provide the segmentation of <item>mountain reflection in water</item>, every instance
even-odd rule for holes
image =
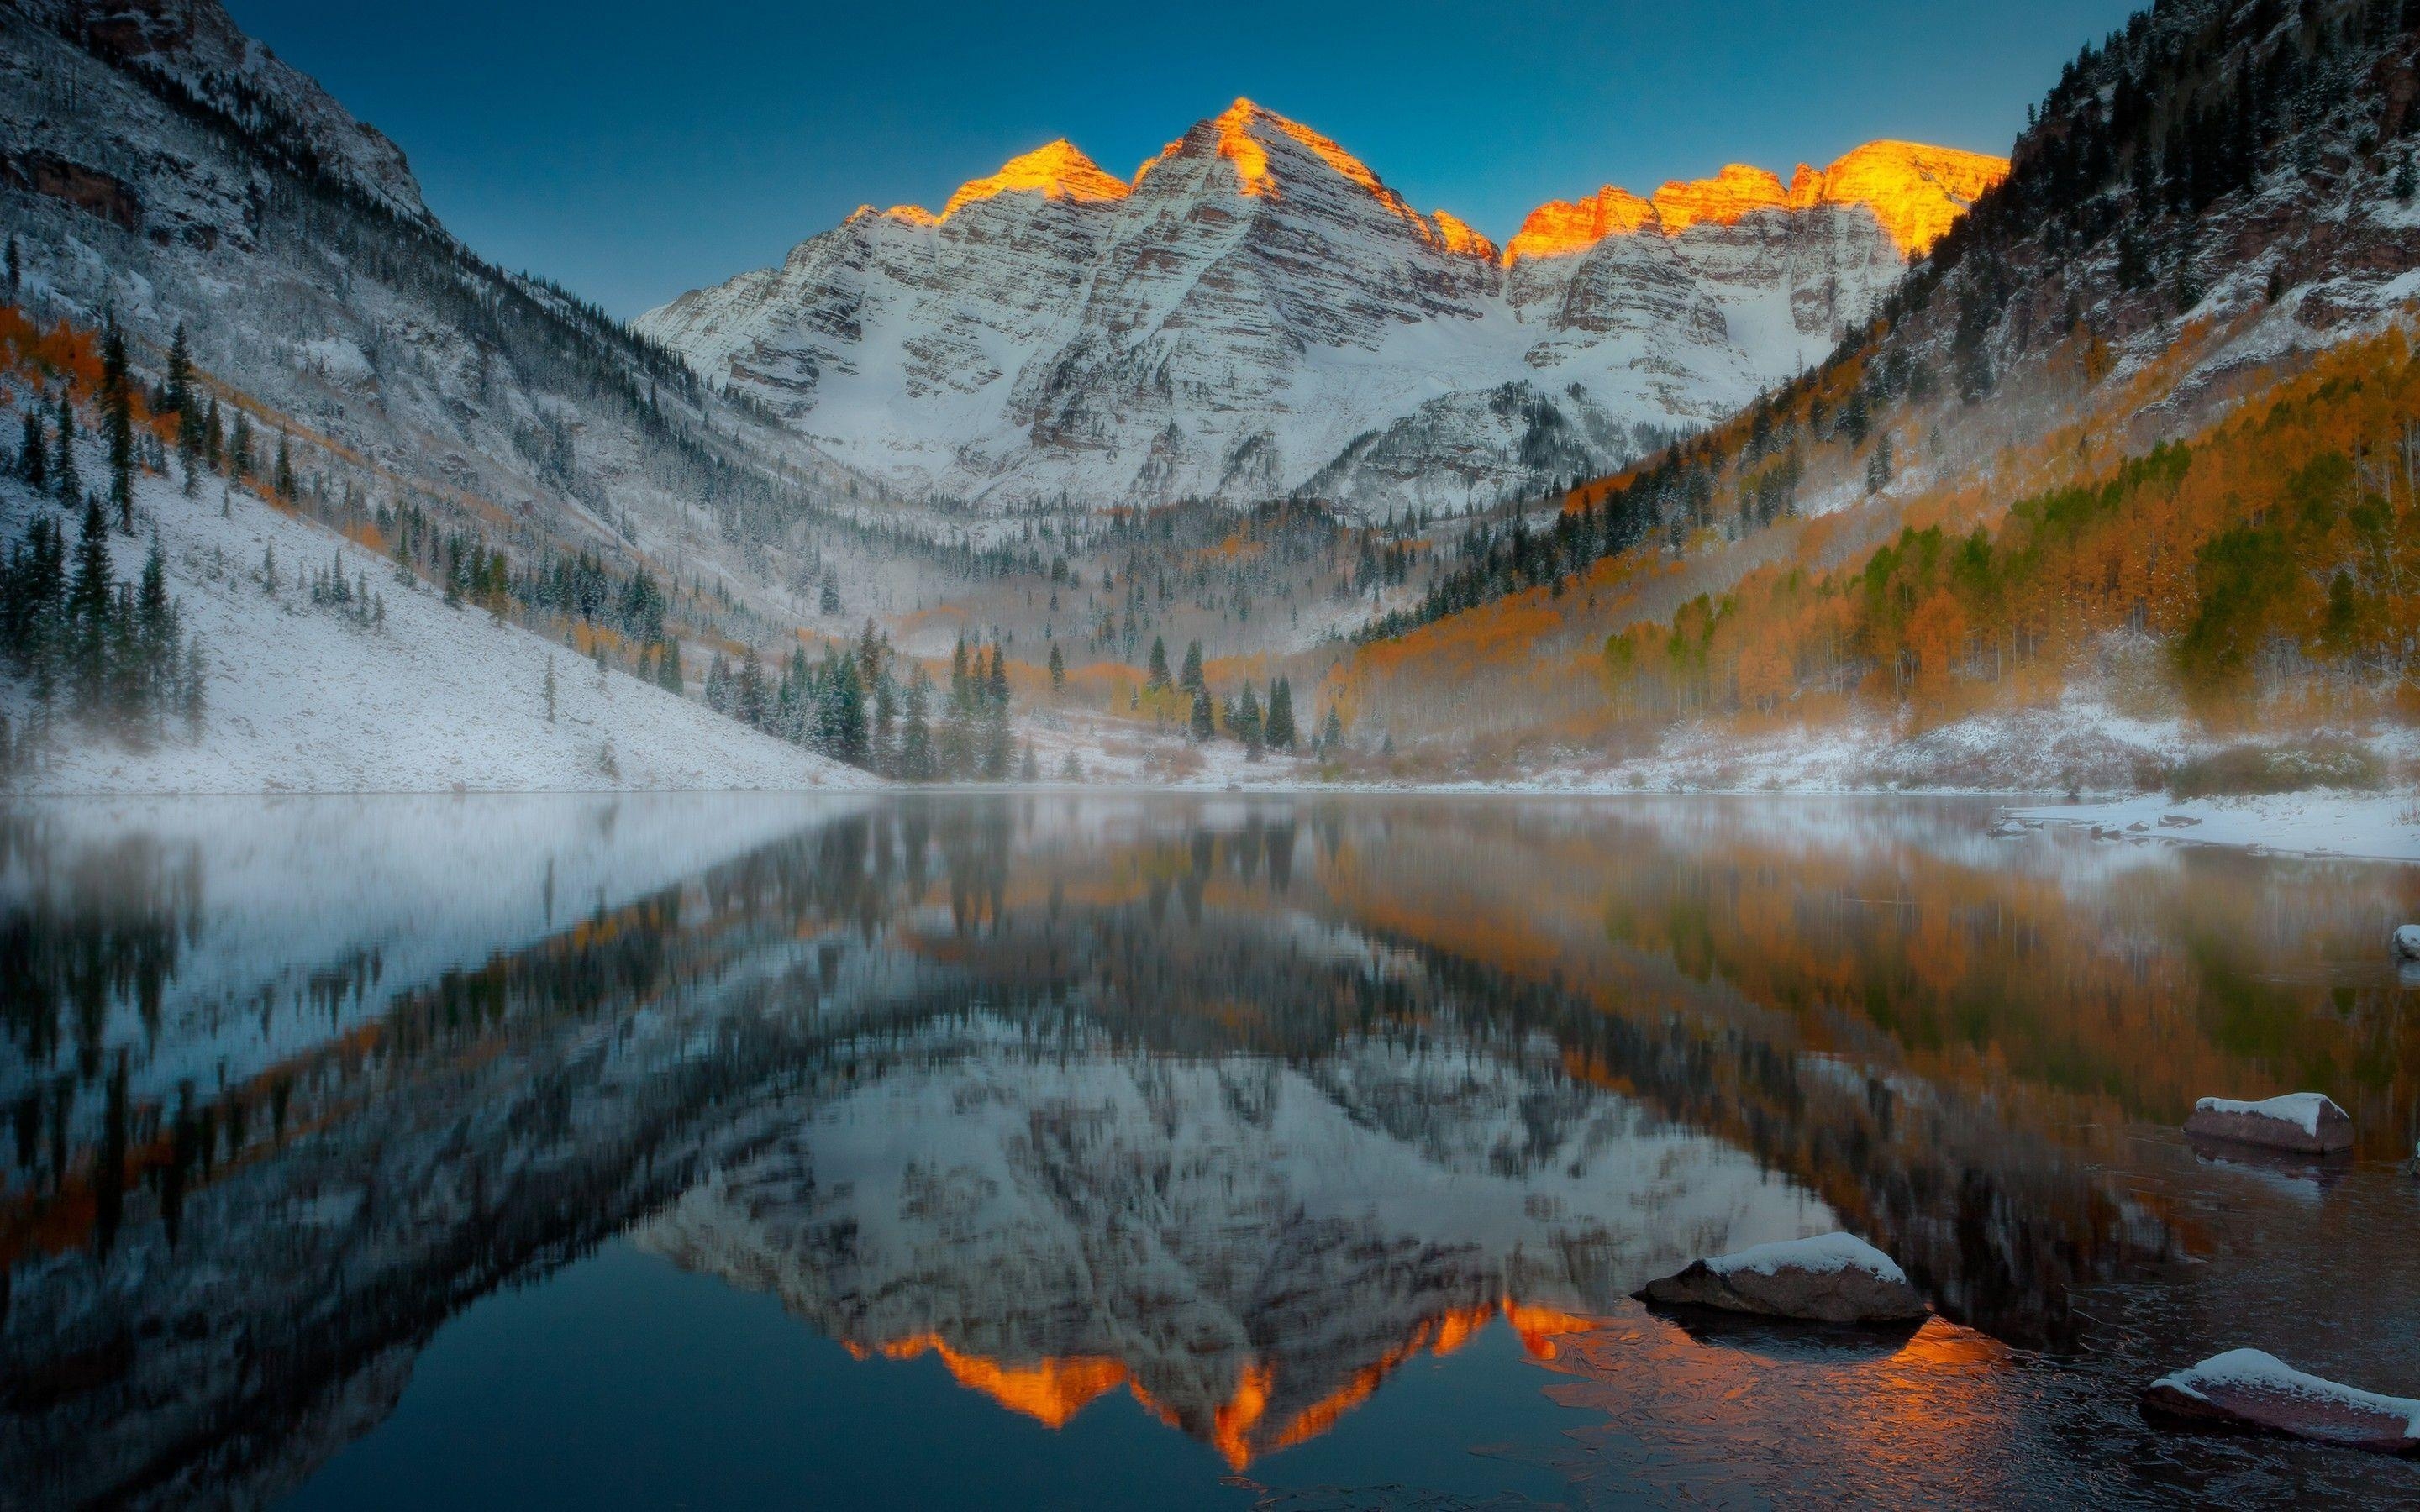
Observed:
[[[1297,1505],[1286,1452],[1328,1436],[1419,1361],[1452,1363],[1502,1324],[1533,1362],[1515,1456],[1583,1504],[1884,1488],[2055,1502],[2420,1492],[2412,1468],[2288,1445],[2152,1438],[2131,1410],[2144,1375],[2242,1342],[2384,1391],[2420,1392],[2420,1185],[2391,1175],[2420,1118],[2420,1007],[2378,946],[2420,903],[2412,871],[2041,837],[1990,840],[1974,804],[985,797],[458,799],[28,806],[0,819],[0,1092],[14,1139],[0,1188],[0,1485],[27,1504],[256,1504],[303,1488],[392,1414],[440,1327],[503,1287],[554,1276],[607,1242],[756,1295],[879,1372],[931,1358],[949,1384],[1055,1431],[1123,1396],[1246,1481],[1174,1465],[1205,1491]],[[1697,1255],[1841,1227],[1896,1254],[1943,1317],[1909,1339],[1827,1341],[1651,1316],[1627,1294]],[[2361,1130],[2362,1160],[2336,1171],[2211,1158],[2168,1134],[2197,1095],[2327,1088]],[[915,1454],[912,1421],[889,1443],[818,1443],[830,1460]],[[974,1471],[960,1496],[1069,1500]],[[1371,1485],[1399,1479],[1377,1454],[1344,1468]]]

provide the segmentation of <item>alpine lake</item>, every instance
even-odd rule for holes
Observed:
[[[1995,839],[1990,801],[1037,793],[60,801],[0,810],[0,1507],[1391,1507],[2384,1505],[2420,1503],[2420,1461],[2155,1425],[2136,1404],[2152,1378],[2241,1345],[2374,1392],[2420,1394],[2420,979],[2399,976],[2385,941],[2420,912],[2420,869],[2036,832]],[[1632,1294],[1699,1256],[1843,1228],[1895,1257],[1933,1310],[1922,1326],[1876,1333],[1661,1311]],[[2355,1152],[2321,1163],[2194,1144],[2179,1131],[2197,1097],[2326,1091],[2354,1120]]]

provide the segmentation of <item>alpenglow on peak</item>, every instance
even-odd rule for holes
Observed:
[[[1241,503],[1295,493],[1379,507],[1462,508],[1554,479],[1613,469],[1672,432],[1713,422],[1823,354],[2008,167],[1999,158],[1898,142],[1874,142],[1790,178],[1739,164],[1641,196],[1609,185],[1583,200],[1542,205],[1502,249],[1457,215],[1418,212],[1366,162],[1318,131],[1243,98],[1189,128],[1122,181],[1063,138],[1023,154],[954,192],[938,214],[915,206],[866,210],[794,248],[783,264],[690,293],[640,317],[635,326],[783,420],[801,437],[910,494],[1005,505],[1054,498],[1102,505],[1206,498]]]

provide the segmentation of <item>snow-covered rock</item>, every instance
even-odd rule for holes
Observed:
[[[2408,924],[2397,927],[2392,937],[2392,945],[2395,955],[2399,959],[2407,961],[2420,960],[2420,924]]]
[[[2207,1097],[2200,1099],[2183,1129],[2190,1135],[2267,1147],[2304,1154],[2330,1154],[2351,1149],[2354,1129],[2349,1117],[2333,1100],[2319,1092],[2303,1092],[2250,1102]]]
[[[1502,252],[1447,211],[1422,215],[1333,140],[1242,99],[1120,180],[1062,140],[961,188],[937,215],[914,205],[865,209],[795,248],[783,264],[685,295],[633,323],[715,378],[748,392],[843,460],[907,487],[1007,502],[1061,494],[1094,503],[1202,496],[1247,502],[1303,486],[1328,497],[1447,508],[1625,460],[1664,433],[1716,420],[1827,352],[1975,196],[2007,172],[2002,160],[1903,143],[1869,143],[1821,172],[1802,165],[1791,183],[1742,165],[1641,198],[1609,186],[1584,202],[1542,206]]]
[[[1649,1283],[1640,1296],[1662,1305],[1687,1305],[1836,1324],[1885,1323],[1920,1319],[1929,1310],[1899,1265],[1880,1250],[1843,1231],[1764,1244],[1727,1255],[1696,1260],[1682,1272]]]
[[[2391,1453],[2407,1453],[2420,1448],[2420,1400],[2384,1396],[2339,1384],[2292,1368],[2265,1351],[2238,1348],[2156,1381],[2143,1394],[2144,1408],[2159,1417],[2188,1424],[2258,1429],[2344,1446]]]

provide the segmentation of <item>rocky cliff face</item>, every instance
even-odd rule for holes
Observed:
[[[1503,251],[1449,212],[1419,213],[1334,141],[1244,100],[1172,142],[1125,183],[1058,142],[962,188],[937,215],[914,206],[865,210],[796,248],[783,265],[686,295],[636,322],[712,377],[756,395],[824,448],[906,488],[998,501],[1065,495],[1081,503],[1208,496],[1240,502],[1300,489],[1378,506],[1452,507],[1625,458],[1663,433],[1716,419],[1827,350],[2006,165],[1995,158],[1877,142],[1789,182],[1743,165],[1642,198],[1609,186],[1584,202],[1542,207]]]

